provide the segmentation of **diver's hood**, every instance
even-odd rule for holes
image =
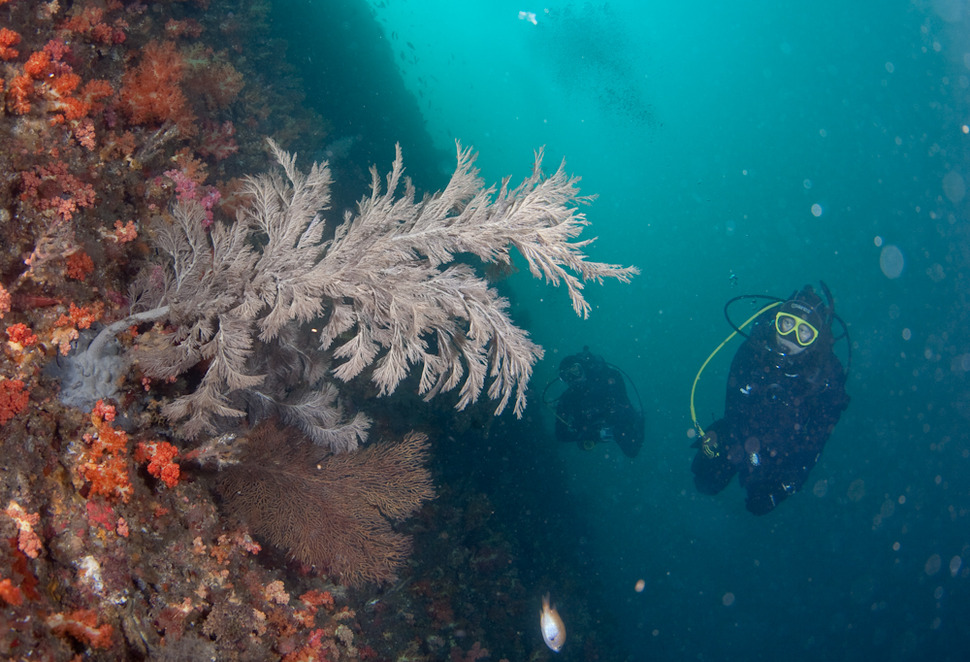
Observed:
[[[832,318],[832,309],[815,291],[811,285],[807,285],[800,291],[794,294],[781,306],[781,310],[801,318],[813,325],[821,334],[829,330]]]
[[[602,363],[602,359],[590,353],[588,347],[584,347],[583,352],[564,358],[560,364],[559,370],[560,378],[568,384],[575,384],[585,381],[597,369],[598,365]]]

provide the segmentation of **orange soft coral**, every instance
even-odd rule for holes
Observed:
[[[195,66],[188,77],[187,85],[192,94],[204,100],[207,107],[211,110],[226,108],[237,98],[244,85],[244,76],[228,62],[222,62],[215,59],[205,59],[199,64]]]
[[[4,27],[0,29],[0,59],[5,60],[10,60],[18,57],[19,51],[11,47],[17,45],[21,39],[20,35],[14,31]]]
[[[37,343],[38,338],[26,324],[18,323],[7,327],[6,332],[9,342],[23,348],[31,346]]]
[[[47,618],[46,623],[51,630],[60,635],[66,635],[93,648],[107,649],[112,645],[114,630],[110,624],[97,625],[98,618],[95,611],[86,609],[79,609],[68,614],[56,613]]]
[[[98,400],[91,413],[92,424],[98,426],[103,422],[110,422],[114,420],[116,416],[116,408],[112,405],[106,403],[102,400]]]
[[[150,42],[145,48],[142,60],[136,68],[128,70],[123,78],[123,86],[121,92],[121,106],[134,124],[160,123],[169,120],[173,121],[182,129],[190,127],[194,119],[180,85],[185,67],[185,61],[172,42]]]
[[[114,222],[114,232],[108,236],[116,242],[120,244],[134,241],[138,235],[137,229],[134,222],[130,220],[125,224],[119,219]]]
[[[41,79],[49,72],[51,65],[51,56],[45,51],[37,51],[30,56],[24,66],[24,70],[27,75],[34,79]]]
[[[77,307],[74,303],[70,303],[68,313],[60,316],[55,322],[55,326],[73,326],[80,330],[89,328],[93,322],[98,321],[103,314],[104,310],[104,302],[96,302],[90,306]]]
[[[53,123],[59,123],[68,120],[78,120],[84,118],[93,110],[99,111],[104,107],[99,101],[115,93],[107,81],[99,80],[88,81],[81,89],[81,77],[70,71],[53,75],[47,84],[51,103],[49,108],[50,112],[61,113],[53,118]]]
[[[59,95],[66,96],[72,93],[80,84],[81,80],[80,76],[72,72],[67,72],[54,76],[49,83],[51,89]]]
[[[23,603],[24,596],[18,587],[14,586],[10,579],[0,580],[0,596],[8,605],[18,606]]]
[[[7,96],[7,103],[8,107],[13,113],[23,115],[29,113],[31,108],[30,99],[34,89],[34,82],[29,75],[24,74],[13,77],[9,84]]]
[[[113,95],[114,91],[109,82],[104,80],[89,80],[84,86],[80,93],[80,98],[94,110],[99,111],[104,107],[99,102]]]

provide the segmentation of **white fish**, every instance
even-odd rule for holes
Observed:
[[[540,613],[540,627],[545,644],[554,652],[559,652],[563,647],[566,637],[566,631],[562,620],[554,606],[550,606],[549,597],[548,593],[542,598],[542,609]]]
[[[522,11],[518,11],[518,18],[521,20],[525,20],[533,24],[533,25],[537,25],[537,20],[535,12]]]

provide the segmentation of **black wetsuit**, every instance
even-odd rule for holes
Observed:
[[[717,446],[710,445],[714,458],[699,448],[692,465],[698,491],[710,494],[720,492],[737,472],[741,486],[747,490],[746,505],[748,510],[756,514],[764,514],[802,487],[849,400],[844,388],[846,375],[832,348],[831,334],[826,332],[811,346],[797,354],[786,356],[776,345],[773,314],[765,314],[759,320],[733,359],[727,387],[725,416],[711,425],[705,432]]]
[[[558,400],[556,411],[555,434],[560,441],[577,443],[581,448],[589,448],[598,443],[615,441],[625,455],[632,458],[638,454],[644,438],[644,416],[632,406],[627,395],[622,373],[607,365],[602,358],[586,352],[564,360],[580,359],[584,367],[585,379],[580,382],[571,384]]]

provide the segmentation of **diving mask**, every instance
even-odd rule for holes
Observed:
[[[818,329],[814,326],[800,317],[784,311],[779,311],[775,317],[775,324],[776,330],[780,337],[785,337],[794,334],[794,338],[798,345],[804,348],[813,344],[819,335]]]
[[[569,384],[581,382],[585,377],[585,372],[582,365],[578,362],[574,362],[566,367],[561,368],[560,373],[560,378],[565,382]]]

